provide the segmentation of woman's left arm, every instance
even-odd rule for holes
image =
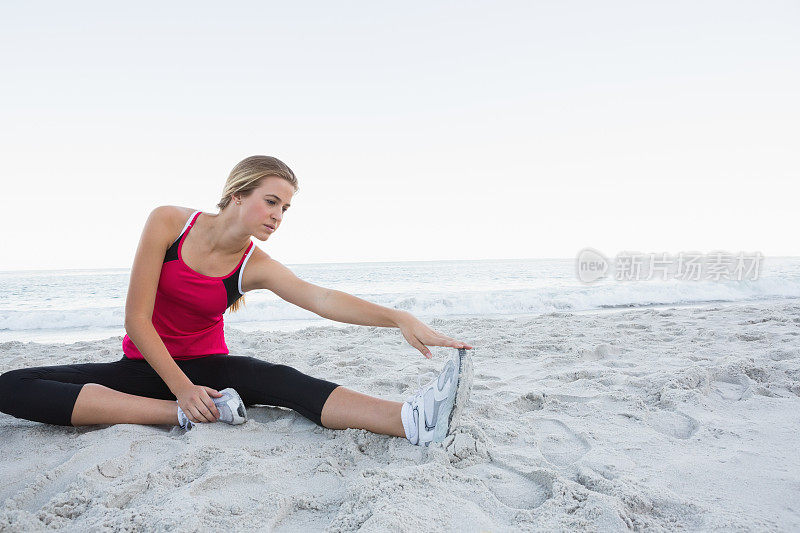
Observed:
[[[260,288],[269,289],[283,299],[328,319],[345,323],[371,326],[399,328],[405,339],[426,357],[431,358],[431,353],[426,346],[446,346],[456,348],[473,349],[470,345],[451,338],[429,327],[408,312],[389,308],[375,304],[338,290],[324,288],[302,280],[287,268],[261,251],[258,258],[252,257],[247,273],[247,284],[251,289]]]
[[[408,312],[389,308],[372,303],[341,291],[330,289],[324,289],[325,293],[320,303],[319,315],[332,320],[354,324],[384,327],[398,327],[406,340],[428,358],[432,356],[427,346],[444,346],[458,348],[473,349],[470,345],[451,338],[429,327]]]

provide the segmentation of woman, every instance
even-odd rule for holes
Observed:
[[[292,272],[253,244],[251,236],[265,242],[280,226],[299,184],[287,165],[270,156],[253,156],[242,161],[229,173],[217,216],[169,205],[154,209],[146,222],[133,263],[127,297],[122,359],[114,362],[36,367],[11,371],[0,375],[0,411],[16,417],[59,425],[134,423],[141,424],[178,424],[189,430],[193,424],[221,421],[234,425],[246,421],[246,405],[263,404],[290,407],[319,425],[332,429],[359,428],[382,434],[406,437],[412,444],[425,445],[445,438],[457,406],[463,405],[469,393],[468,379],[460,379],[470,346],[431,329],[409,313],[376,305],[342,292],[317,286],[297,278]],[[403,403],[371,397],[302,373],[293,368],[250,357],[229,355],[223,332],[223,312],[228,308],[235,312],[248,290],[269,289],[285,300],[326,318],[346,323],[399,328],[405,339],[427,357],[432,357],[426,346],[445,346],[459,348],[459,358],[448,361],[440,375]]]

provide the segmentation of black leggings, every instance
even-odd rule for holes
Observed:
[[[114,362],[33,367],[9,371],[0,375],[0,411],[18,418],[58,425],[70,426],[73,409],[78,395],[84,384],[95,383],[129,394],[174,401],[176,397],[146,360],[134,360],[124,357]],[[231,386],[238,392],[246,406],[258,404],[291,408],[320,426],[322,409],[329,395],[338,385],[332,382],[308,376],[289,366],[267,362],[252,357],[217,354],[200,358],[176,362],[192,383],[220,390]]]

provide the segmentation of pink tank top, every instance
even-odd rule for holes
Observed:
[[[211,277],[197,273],[183,262],[181,251],[185,239],[201,212],[197,210],[189,219],[181,233],[166,252],[157,289],[152,318],[152,323],[172,357],[177,360],[193,359],[214,354],[229,354],[225,340],[223,315],[227,308],[243,295],[241,288],[242,273],[255,248],[252,241],[235,269],[224,277]],[[145,359],[126,333],[123,339],[123,352],[128,359]]]

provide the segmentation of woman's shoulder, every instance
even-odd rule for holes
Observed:
[[[164,242],[167,247],[175,240],[176,235],[179,235],[191,216],[196,211],[189,208],[167,205],[163,205],[157,207],[152,210],[145,225],[144,233],[152,234],[160,242]]]
[[[276,263],[270,256],[254,243],[251,257],[248,259],[242,281],[243,292],[261,288],[263,284],[262,280],[266,277],[271,269]]]
[[[253,242],[253,248],[250,259],[248,265],[249,263],[262,265],[265,262],[272,260],[272,258],[258,246]]]
[[[156,207],[152,212],[150,216],[155,216],[172,226],[177,225],[180,229],[187,221],[192,214],[198,210],[179,206],[166,205]]]

